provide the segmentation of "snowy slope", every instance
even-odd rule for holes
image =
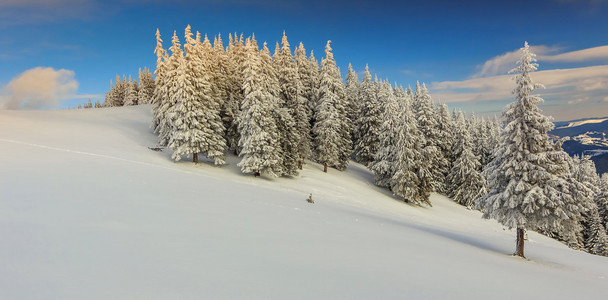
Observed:
[[[588,124],[592,124],[601,123],[607,120],[608,120],[608,118],[601,118],[597,119],[588,119],[577,121],[572,121],[567,124],[567,125],[556,128],[557,129],[574,127],[583,125]]]
[[[150,120],[149,106],[136,107],[67,111],[0,111],[0,299],[410,299],[500,299],[525,298],[554,299],[591,298],[604,299],[608,297],[608,259],[572,250],[553,240],[531,232],[526,247],[527,261],[508,256],[514,249],[514,234],[493,221],[482,220],[478,212],[467,210],[441,195],[432,195],[433,208],[410,206],[372,185],[372,175],[359,164],[351,164],[346,172],[331,170],[325,175],[321,166],[308,162],[298,179],[255,177],[238,173],[237,158],[229,157],[229,165],[218,167],[209,164],[173,163],[168,152],[155,152],[146,148],[156,144],[156,138],[148,128]],[[309,193],[313,193],[314,205],[305,201]]]

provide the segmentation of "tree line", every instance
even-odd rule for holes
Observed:
[[[301,42],[292,52],[285,32],[272,55],[265,41],[260,48],[254,34],[246,38],[231,33],[226,48],[219,34],[212,42],[187,26],[183,48],[175,31],[167,52],[157,29],[155,84],[151,96],[153,118],[151,126],[159,138],[159,144],[172,150],[175,161],[189,155],[196,164],[199,153],[219,164],[224,164],[226,152],[231,151],[242,158],[238,164],[242,172],[255,175],[296,176],[306,160],[317,161],[327,169],[345,170],[351,158],[368,167],[374,174],[374,184],[387,188],[406,201],[418,205],[430,205],[430,193],[444,193],[466,207],[481,210],[486,218],[494,218],[507,227],[517,229],[517,255],[523,256],[524,230],[535,230],[563,241],[572,247],[608,256],[608,241],[606,227],[608,220],[608,184],[598,176],[588,157],[571,158],[561,149],[561,143],[552,141],[547,134],[554,124],[535,106],[542,99],[532,94],[539,86],[532,83],[530,73],[536,69],[534,56],[525,45],[516,78],[515,101],[504,110],[502,120],[468,117],[461,111],[449,111],[447,105],[433,103],[425,84],[416,83],[414,90],[372,77],[367,66],[360,82],[350,63],[345,83],[341,77],[328,40],[320,65],[312,51],[308,54]],[[122,104],[112,95],[121,95],[124,106],[135,84],[123,77],[121,84],[123,92],[109,91],[110,106]]]

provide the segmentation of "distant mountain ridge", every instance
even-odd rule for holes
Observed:
[[[597,170],[600,174],[608,172],[608,117],[602,118],[591,118],[560,122],[555,122],[555,129],[548,133],[556,139],[566,139],[562,146],[565,151],[570,155],[590,155],[592,160],[595,162]]]

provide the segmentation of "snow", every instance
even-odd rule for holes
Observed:
[[[468,210],[437,193],[431,196],[433,207],[411,206],[400,201],[386,190],[373,186],[373,175],[360,164],[351,163],[344,173],[331,169],[325,175],[320,165],[309,162],[295,179],[263,177],[241,174],[234,156],[227,157],[227,165],[215,166],[211,163],[172,162],[169,151],[155,152],[146,148],[156,146],[157,140],[149,128],[151,117],[149,105],[128,107],[61,111],[0,111],[0,299],[329,299],[476,299],[480,298],[511,299],[517,295],[527,298],[559,299],[608,297],[608,259],[573,250],[558,242],[532,232],[526,245],[527,261],[510,256],[515,247],[515,233],[490,220],[483,220],[479,212]],[[311,192],[315,204],[305,202]]]

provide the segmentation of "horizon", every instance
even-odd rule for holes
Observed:
[[[515,100],[511,92],[515,85],[508,73],[518,59],[518,50],[527,41],[538,58],[539,69],[531,75],[534,81],[545,85],[546,89],[535,92],[546,101],[538,106],[556,121],[608,117],[608,45],[602,42],[608,38],[607,27],[608,0],[575,1],[571,0],[513,1],[506,3],[487,3],[483,1],[465,1],[465,4],[442,0],[392,3],[388,1],[247,1],[237,0],[223,1],[213,0],[198,2],[184,0],[172,5],[159,0],[102,1],[96,0],[11,0],[0,3],[0,61],[3,66],[0,76],[0,108],[10,101],[20,109],[57,109],[97,100],[103,103],[104,93],[117,74],[136,77],[139,68],[155,69],[155,31],[159,29],[167,49],[174,30],[183,42],[183,30],[189,23],[193,30],[212,37],[220,33],[226,45],[228,33],[255,34],[258,41],[272,44],[280,40],[284,29],[293,49],[300,42],[320,60],[327,40],[332,40],[332,47],[344,81],[349,62],[360,76],[368,63],[372,75],[406,87],[415,85],[416,81],[425,82],[435,103],[446,103],[452,109],[462,109],[480,116],[500,115],[505,105]],[[520,10],[524,2],[527,10]]]

